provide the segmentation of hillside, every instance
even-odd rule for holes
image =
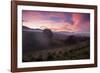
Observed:
[[[43,29],[45,30],[37,29],[32,29],[25,27],[23,27],[22,36],[23,34],[22,39],[23,44],[22,42],[23,54],[23,61],[26,61],[24,62],[29,61],[36,61],[37,57],[40,57],[41,55],[42,58],[43,59],[38,61],[50,61],[47,59],[50,54],[50,56],[52,55],[53,57],[54,52],[57,56],[60,56],[60,54],[56,54],[56,53],[60,51],[64,54],[66,51],[67,53],[71,51],[71,50],[75,50],[73,51],[75,52],[71,53],[70,54],[71,57],[71,54],[75,54],[73,53],[77,54],[75,58],[73,59],[83,59],[81,58],[82,56],[84,60],[85,59],[89,58],[89,54],[90,40],[89,33],[82,33],[66,32],[54,32],[49,29]],[[78,56],[77,51],[77,49],[84,53],[84,51],[81,50],[81,49],[86,50],[85,52],[88,52],[86,53],[81,55],[81,57],[79,56],[80,57],[76,57]],[[66,59],[63,54],[60,58],[53,58],[49,60],[62,60]],[[72,58],[66,58],[70,60]],[[32,57],[32,60],[31,59]]]

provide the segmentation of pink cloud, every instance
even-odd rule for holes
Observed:
[[[66,21],[64,20],[70,16],[67,15],[68,13],[54,12],[48,12],[44,13],[46,12],[43,12],[39,11],[41,12],[37,11],[24,11],[23,14],[23,25],[34,29],[36,28],[40,28],[41,29],[43,27],[48,28],[55,31],[68,31],[77,32],[81,32],[86,31],[86,32],[90,30],[90,23],[89,22],[91,21],[87,21],[83,23],[82,19],[84,14],[80,13],[71,13],[69,14],[72,14],[72,19],[73,23],[69,23]],[[60,22],[58,22],[54,20],[49,19],[52,17],[60,18],[61,19]]]

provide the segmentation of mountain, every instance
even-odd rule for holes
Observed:
[[[81,36],[90,36],[90,32],[72,32],[60,31],[62,32],[57,32],[55,33],[61,34],[68,35]]]
[[[23,29],[31,29],[25,26],[22,26]]]
[[[37,29],[32,29],[25,26],[23,26],[22,29],[22,44],[23,52],[34,50],[34,51],[37,50],[48,49],[52,49],[56,47],[60,47],[59,46],[61,47],[63,45],[68,45],[70,40],[71,41],[72,41],[71,44],[74,44],[72,42],[81,42],[85,40],[85,41],[88,40],[89,40],[90,36],[89,38],[89,33],[84,33],[80,32],[82,33],[76,32],[64,32],[66,31],[62,32],[56,32],[52,31],[49,29],[43,29],[45,30]]]
[[[24,31],[29,32],[27,31],[34,32],[42,32],[44,30],[38,29],[34,29],[24,26],[22,26],[22,31]]]
[[[22,43],[23,51],[34,50],[32,49],[37,50],[38,49],[39,50],[47,48],[51,45],[49,45],[50,43],[50,36],[52,36],[52,34],[51,30],[47,29],[42,30],[40,29],[33,29],[23,26],[22,29],[23,29],[22,32]]]

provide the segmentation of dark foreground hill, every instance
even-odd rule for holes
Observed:
[[[23,56],[23,60],[24,62],[33,61],[42,61],[57,60],[78,59],[85,59],[89,58],[89,53],[90,38],[88,33],[82,33],[66,32],[53,32],[49,29],[43,29],[45,30],[37,29],[31,29],[27,27],[23,26],[22,37],[22,42]],[[64,57],[68,55],[68,54],[69,52],[69,58],[67,57],[68,58]],[[58,57],[54,57],[54,53],[55,55],[56,56],[60,56]],[[73,58],[71,54],[75,55],[73,56]],[[80,52],[81,54],[79,57]],[[85,49],[85,53],[84,51]],[[70,52],[71,51],[73,52]]]

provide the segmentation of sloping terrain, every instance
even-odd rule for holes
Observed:
[[[22,40],[23,44],[22,42],[23,54],[23,62],[39,61],[46,61],[61,60],[70,60],[85,59],[89,59],[90,57],[90,40],[89,33],[82,33],[66,32],[53,32],[49,29],[43,29],[45,30],[37,29],[31,29],[24,26],[23,29],[22,34],[23,32]]]

